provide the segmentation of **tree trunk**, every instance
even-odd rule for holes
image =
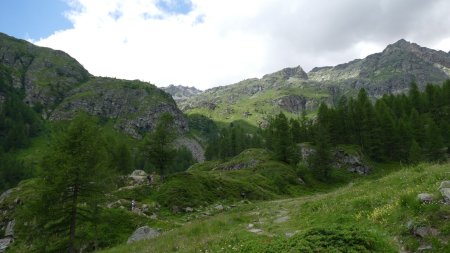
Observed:
[[[78,190],[78,186],[74,186],[73,192],[72,207],[70,221],[70,226],[69,245],[68,252],[71,253],[75,253],[75,236],[76,230],[77,212]]]

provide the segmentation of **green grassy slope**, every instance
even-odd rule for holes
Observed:
[[[281,200],[261,202],[252,204],[239,204],[236,208],[212,216],[190,221],[179,227],[165,232],[157,238],[128,245],[123,245],[103,252],[108,253],[141,252],[296,252],[300,251],[311,252],[315,249],[322,253],[326,249],[336,252],[398,252],[400,248],[415,251],[419,247],[424,245],[431,246],[434,252],[450,252],[450,247],[443,242],[448,241],[450,234],[450,224],[448,220],[450,213],[450,206],[441,203],[438,188],[441,181],[450,179],[450,163],[439,165],[422,164],[415,167],[407,167],[375,180],[357,180],[332,192]],[[429,227],[439,230],[439,235],[432,235],[421,238],[412,234],[413,229],[420,227]],[[433,194],[436,200],[431,204],[420,204],[416,197],[421,191]],[[255,230],[250,231],[249,227]]]

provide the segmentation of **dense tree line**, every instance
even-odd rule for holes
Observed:
[[[25,148],[30,144],[30,140],[39,133],[43,125],[40,117],[37,112],[31,108],[22,101],[23,97],[22,92],[8,85],[9,80],[0,72],[0,191],[14,186],[20,181],[30,175],[29,171],[25,169],[22,162],[17,159],[15,153],[18,149]]]
[[[228,127],[222,128],[216,136],[210,140],[209,144],[206,149],[205,154],[206,159],[208,160],[229,158],[237,155],[246,149],[250,148],[263,147],[263,142],[260,134],[256,133],[251,134],[246,131],[238,124],[230,123]]]
[[[312,143],[316,149],[309,162],[315,175],[321,179],[328,177],[331,163],[331,156],[330,151],[333,146],[345,144],[358,145],[367,156],[376,161],[382,162],[393,161],[411,163],[416,163],[420,161],[441,161],[447,158],[450,145],[450,81],[445,81],[442,86],[428,84],[423,92],[419,90],[417,84],[412,83],[408,94],[386,95],[374,102],[370,100],[365,90],[361,89],[356,98],[342,97],[335,107],[330,107],[323,103],[319,106],[317,117],[313,120],[308,119],[304,116],[299,119],[288,119],[282,112],[269,121],[269,125],[264,131],[264,142],[267,149],[272,150],[276,159],[291,164],[296,164],[299,159],[299,149],[296,144],[303,142]]]
[[[330,108],[323,103],[319,108],[316,127],[324,127],[330,136],[330,140],[333,145],[344,144],[355,144],[360,146],[365,154],[377,161],[398,161],[414,163],[421,160],[438,161],[445,159],[450,145],[450,81],[446,81],[440,86],[428,84],[424,92],[420,92],[416,84],[412,82],[409,94],[393,95],[386,95],[372,103],[364,89],[360,90],[356,99],[343,97],[335,108]]]

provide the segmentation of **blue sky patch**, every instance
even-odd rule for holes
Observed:
[[[168,13],[173,14],[188,14],[193,9],[192,2],[189,0],[159,0],[157,3],[157,7],[162,10]]]
[[[70,6],[63,0],[0,0],[0,32],[19,38],[36,40],[47,37],[54,33],[55,31],[72,28],[72,23],[65,17],[63,13],[70,10]]]

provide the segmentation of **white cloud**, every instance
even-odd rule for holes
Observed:
[[[299,0],[192,0],[192,9],[186,14],[178,14],[162,9],[158,1],[168,1],[166,6],[172,7],[182,2],[174,0],[70,0],[74,10],[67,14],[74,28],[55,33],[51,36],[37,41],[38,45],[64,50],[77,59],[94,75],[149,81],[159,86],[174,84],[192,85],[203,89],[232,83],[247,78],[258,77],[285,67],[300,65],[307,70],[317,66],[338,64],[382,50],[388,44],[402,38],[430,47],[450,51],[450,20],[447,12],[450,8],[449,0],[400,0],[396,1],[380,0],[376,1],[368,0],[315,1]]]

